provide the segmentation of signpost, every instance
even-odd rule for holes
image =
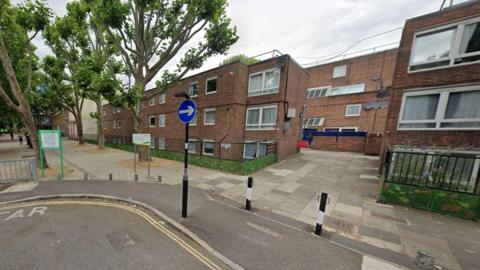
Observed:
[[[146,134],[138,133],[136,134],[132,134],[132,141],[134,145],[134,171],[136,174],[136,153],[137,145],[148,146],[148,158],[147,156],[148,164],[148,178],[150,178],[150,150],[151,138],[151,134]]]
[[[186,99],[180,105],[177,111],[178,112],[178,116],[181,121],[185,123],[185,134],[184,157],[184,172],[183,179],[182,208],[182,217],[185,218],[187,217],[187,212],[188,190],[188,147],[189,127],[189,123],[195,118],[196,112],[196,104],[191,100],[189,98],[188,94],[184,93],[182,94]]]
[[[59,154],[61,167],[61,177],[63,180],[64,174],[63,157],[63,153],[61,135],[61,130],[38,130],[39,137],[40,155],[40,164],[42,177],[44,177],[44,169],[43,150],[59,150]]]

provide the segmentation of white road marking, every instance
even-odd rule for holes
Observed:
[[[404,270],[407,269],[383,260],[378,259],[370,256],[364,255],[363,257],[361,270]]]
[[[4,221],[7,221],[14,218],[18,218],[31,217],[36,214],[41,216],[45,215],[46,210],[48,209],[47,206],[36,206],[38,207],[33,207],[28,214],[24,213],[24,210],[25,209],[21,209],[17,210],[4,219]],[[2,211],[0,214],[8,214],[11,212],[9,211]],[[26,213],[27,211],[27,210],[25,211]]]

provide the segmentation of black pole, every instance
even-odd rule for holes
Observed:
[[[188,147],[189,127],[189,123],[185,123],[185,131],[184,160],[184,167],[183,184],[182,205],[182,217],[185,218],[187,217],[187,211],[188,191]]]
[[[321,193],[321,197],[319,207],[319,212],[316,224],[315,233],[317,235],[321,235],[322,231],[322,227],[324,219],[326,206],[328,194],[326,193]]]
[[[253,189],[253,177],[249,176],[248,179],[247,185],[246,202],[246,210],[250,211],[251,209],[251,204]]]

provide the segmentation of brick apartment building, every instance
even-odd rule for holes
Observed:
[[[368,137],[351,137],[317,136],[313,137],[311,148],[318,149],[365,152],[369,154],[379,154],[385,126],[389,97],[387,93],[392,87],[397,48],[339,61],[319,65],[307,68],[309,75],[309,84],[306,93],[306,98],[304,118],[304,128],[311,130],[341,132],[366,132]]]
[[[449,149],[451,151],[480,151],[480,1],[469,1],[440,11],[407,20],[403,32],[397,60],[389,111],[387,116],[386,135],[386,147],[403,146],[407,148]]]
[[[115,107],[110,104],[103,105],[104,121],[104,126],[105,142],[111,143],[126,144],[132,144],[132,134],[134,130],[133,119],[131,113],[128,109],[124,108]]]
[[[197,105],[197,117],[190,125],[189,143],[190,153],[212,156],[235,160],[247,159],[265,155],[270,152],[276,151],[279,161],[299,151],[298,144],[301,133],[301,121],[300,117],[305,99],[304,95],[298,95],[306,89],[309,75],[288,55],[284,55],[248,65],[240,61],[215,68],[183,79],[162,93],[156,90],[150,90],[142,101],[141,112],[143,120],[142,132],[152,134],[152,147],[176,151],[183,149],[184,125],[178,118],[177,109],[183,98],[174,97],[175,93],[183,91],[188,92]]]

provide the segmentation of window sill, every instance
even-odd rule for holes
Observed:
[[[275,92],[272,92],[264,93],[266,90],[252,92],[248,92],[247,95],[247,97],[254,97],[268,95],[273,94],[277,94],[279,93],[279,89],[276,89]],[[257,92],[260,94],[254,94],[252,93],[256,93]],[[269,90],[271,89],[266,89]]]
[[[202,154],[202,155],[207,156],[212,156],[215,154],[203,153]]]
[[[361,115],[359,114],[357,115],[345,115],[345,117],[358,117]]]
[[[216,94],[218,92],[216,91],[212,92],[205,92],[206,95]]]
[[[419,70],[410,70],[411,66],[409,64],[407,72],[408,74],[412,74],[429,71],[434,71],[443,69],[447,69],[451,68],[460,67],[468,65],[476,64],[480,64],[480,60],[478,61],[470,62],[458,64],[451,65],[438,67],[421,69]]]
[[[480,130],[480,127],[464,128],[401,128],[397,127],[397,130],[400,131],[473,131]]]
[[[204,123],[205,126],[213,126],[216,124],[214,123]]]
[[[245,128],[246,131],[273,131],[277,129],[274,128]]]

